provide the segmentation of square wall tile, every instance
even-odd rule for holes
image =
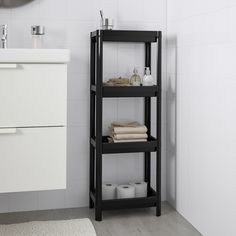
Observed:
[[[118,70],[117,72],[118,58],[118,47],[117,43],[113,43],[107,42],[104,44],[103,51],[103,70],[104,76],[103,80],[105,80],[105,81],[110,78],[115,77],[117,76]],[[108,73],[109,77],[106,76]]]
[[[67,118],[68,126],[89,126],[89,109],[90,103],[89,105],[89,100],[81,100],[71,99],[73,100],[68,100]]]
[[[57,1],[59,0],[41,0],[39,4],[40,6],[39,5],[40,18],[52,19],[66,19],[68,15],[68,1],[63,0]]]
[[[85,126],[69,126],[67,129],[67,148],[69,153],[73,153],[86,152],[89,150],[89,127]]]
[[[142,21],[144,13],[144,0],[128,0],[130,1],[122,0],[118,0],[118,20],[121,21]]]
[[[117,121],[117,99],[104,99],[103,102],[103,135],[109,135],[110,133],[110,132],[109,128],[112,122]]]
[[[133,182],[142,179],[142,173],[138,173],[139,167],[139,163],[136,156],[133,155],[135,154],[125,153],[124,154],[120,154],[120,156],[117,160],[117,173],[118,175],[117,180],[119,184],[128,184],[129,182]]]
[[[68,20],[67,22],[68,42],[68,46],[75,49],[73,49],[73,53],[76,48],[79,55],[81,50],[77,50],[80,49],[87,50],[89,54],[90,52],[90,32],[94,31],[96,29],[93,21],[84,21],[72,20]]]
[[[81,152],[76,153],[68,152],[67,165],[67,174],[68,180],[69,182],[77,180],[87,180],[89,177],[89,154],[88,149],[85,153]]]
[[[128,98],[130,99],[124,98],[119,98],[118,101],[118,116],[117,120],[120,121],[128,122],[133,121],[137,121],[141,123],[142,125],[144,122],[144,99],[142,98]]]
[[[117,165],[119,161],[119,154],[105,154],[107,155],[103,155],[103,165],[102,182],[105,183],[110,183],[117,184],[118,182],[119,173],[118,170]]]
[[[82,1],[80,0],[68,0],[68,18],[70,19],[84,21],[91,21],[93,18],[93,13],[92,8],[93,4],[93,0]]]
[[[70,69],[68,73],[68,90],[67,88],[68,94],[68,100],[76,100],[85,101],[89,101],[89,97],[90,93],[89,94],[90,83],[90,79],[88,75],[79,75],[75,73],[73,73],[73,69]]]
[[[40,18],[40,25],[46,26],[45,27],[45,33],[44,40],[45,48],[67,48],[68,46],[68,40],[67,27],[67,23],[65,20],[57,19],[50,19]]]
[[[161,22],[166,20],[166,0],[145,0],[144,3],[144,7],[145,11],[143,15],[143,19],[144,21],[155,22]],[[155,6],[157,7],[152,7]]]
[[[83,47],[79,48],[71,48],[71,59],[68,65],[68,70],[69,80],[72,73],[73,77],[75,74],[79,79],[79,76],[87,76],[87,78],[89,78],[90,70],[90,53],[88,48],[84,48]]]

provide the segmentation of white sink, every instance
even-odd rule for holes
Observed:
[[[0,49],[0,63],[65,63],[69,61],[70,57],[70,51],[67,49]]]

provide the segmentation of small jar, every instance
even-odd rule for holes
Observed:
[[[133,74],[130,79],[130,84],[133,86],[140,86],[141,84],[141,78],[138,74],[138,72],[137,68],[134,68],[133,73]]]
[[[36,49],[40,49],[44,48],[44,42],[45,28],[44,26],[36,25],[32,26],[31,27],[32,43],[32,48]]]
[[[145,67],[145,76],[144,74],[142,85],[145,86],[152,86],[154,85],[154,81],[152,76],[151,73],[150,69],[149,67]]]
[[[112,30],[114,26],[114,20],[110,18],[104,18],[106,19],[101,19],[101,26],[103,30]]]

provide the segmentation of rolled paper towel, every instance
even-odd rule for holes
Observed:
[[[135,196],[135,187],[130,185],[119,185],[117,188],[117,197],[118,199],[129,198],[134,198]]]
[[[134,183],[130,183],[130,185],[135,187],[135,197],[147,197],[147,183],[145,182],[132,182]]]
[[[102,199],[105,200],[112,199],[116,199],[116,189],[117,185],[110,183],[106,183],[102,185]]]

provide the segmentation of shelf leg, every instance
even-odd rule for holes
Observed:
[[[93,37],[91,35],[90,43],[90,47],[91,47],[90,51],[91,55],[90,56],[90,87],[95,84],[95,42]],[[90,89],[90,140],[95,137],[95,95]],[[94,173],[95,169],[94,148],[90,143],[90,183],[89,188],[90,192],[93,191],[94,191],[95,187],[94,185],[95,177]],[[94,208],[94,203],[91,197],[89,192],[89,206],[90,208]]]
[[[147,182],[147,186],[148,192],[151,186],[151,156],[150,154],[152,153],[145,152],[144,157],[144,164],[145,168],[144,166],[145,170],[144,173],[145,175],[144,180],[145,178],[145,182]]]
[[[96,187],[95,200],[96,198],[95,205],[95,220],[97,221],[101,221],[102,219],[102,157],[100,153],[101,152],[97,152],[96,157]]]
[[[156,106],[157,115],[157,131],[156,129],[157,137],[157,143],[158,141],[156,156],[156,188],[157,192],[156,197],[157,197],[156,202],[156,215],[159,216],[161,215],[161,109],[162,111],[161,102],[162,104],[161,97],[162,99],[161,84],[162,84],[161,77],[162,71],[161,73],[162,65],[161,59],[162,55],[162,38],[161,31],[158,38],[158,52],[157,71],[157,82],[158,88],[157,103],[156,101],[157,107]]]
[[[102,219],[102,133],[103,115],[102,96],[102,92],[103,70],[103,42],[102,37],[103,39],[102,33],[101,31],[97,31],[97,35],[96,40],[97,44],[96,45],[96,86],[97,87],[96,92],[96,185],[95,200],[96,198],[95,205],[95,217],[96,221],[101,221]]]
[[[94,157],[94,149],[90,143],[90,192],[93,191],[94,191],[94,162],[95,164],[94,160],[95,162]],[[94,208],[94,203],[90,195],[89,200],[89,208]]]
[[[147,188],[149,192],[151,185],[151,153],[149,152],[145,152],[144,155],[144,174],[145,182],[147,182]],[[144,120],[145,120],[145,124],[148,130],[147,133],[148,137],[150,137],[151,133],[151,98],[149,97],[145,97],[144,102],[144,111],[145,115]],[[146,44],[145,42],[145,67],[149,67],[151,71],[151,43],[147,42]]]
[[[144,178],[146,183],[147,181],[147,188],[149,192],[151,185],[151,153],[149,152],[145,152],[144,155]],[[147,132],[148,136],[149,138],[151,134],[151,99],[149,97],[145,97],[145,124],[148,130]]]

